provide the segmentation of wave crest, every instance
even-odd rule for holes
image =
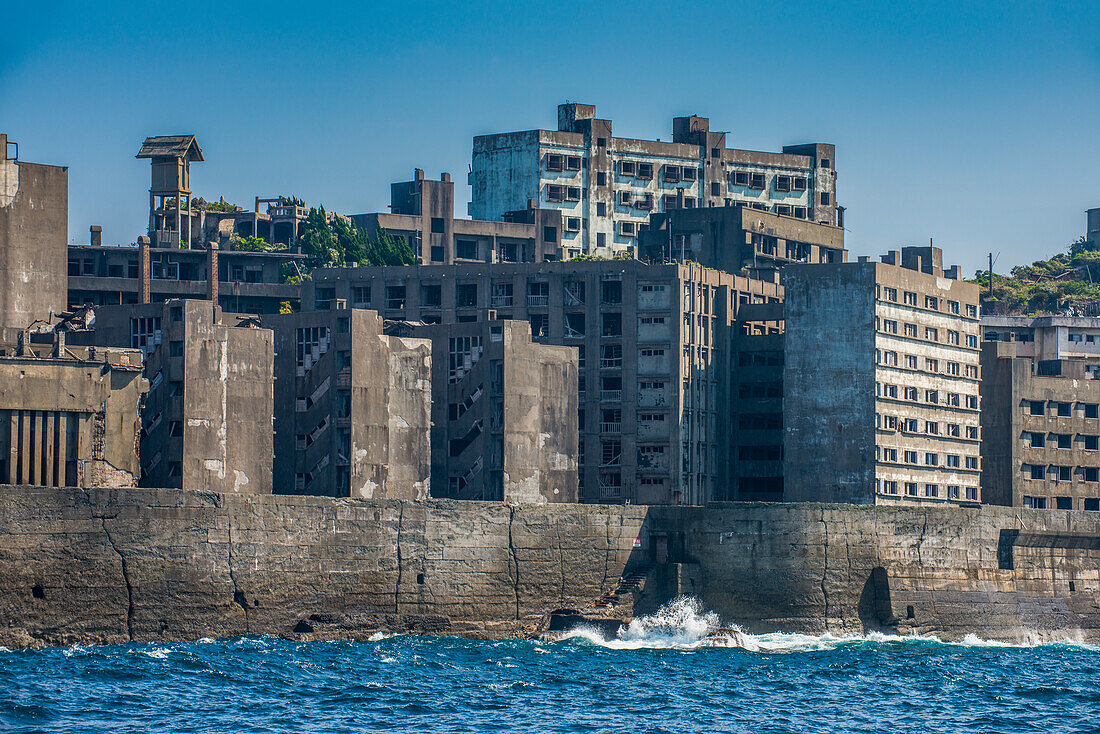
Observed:
[[[1100,651],[1100,646],[1069,638],[1053,641],[1032,640],[1023,644],[986,639],[970,632],[959,641],[944,641],[933,635],[898,635],[871,631],[863,635],[837,635],[827,632],[820,635],[778,632],[757,634],[748,633],[735,625],[722,626],[718,615],[712,611],[704,611],[699,601],[691,597],[680,597],[662,607],[652,614],[639,617],[622,626],[614,637],[610,637],[594,627],[583,624],[559,636],[558,641],[576,640],[615,650],[652,649],[668,649],[691,650],[701,648],[733,648],[762,653],[794,653],[832,650],[847,646],[872,645],[938,645],[971,648],[1003,648],[1070,647],[1095,652]]]

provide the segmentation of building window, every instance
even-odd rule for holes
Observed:
[[[653,178],[653,163],[640,163],[637,164],[637,178],[648,180]]]
[[[602,172],[597,172],[597,186],[606,186],[607,182],[606,173],[601,171]]]
[[[1046,436],[1045,433],[1032,432],[1028,434],[1029,442],[1029,446],[1032,448],[1044,448]]]
[[[1057,415],[1060,417],[1070,417],[1072,413],[1072,404],[1067,402],[1061,402],[1057,404]]]
[[[956,500],[960,499],[960,487],[958,486],[949,485],[947,488],[948,494],[948,499]]]
[[[820,192],[820,201],[821,205],[826,206],[831,205],[831,194],[828,192]]]
[[[1094,467],[1084,467],[1083,472],[1084,482],[1095,483],[1100,481],[1100,468]]]
[[[1028,468],[1031,480],[1036,480],[1040,481],[1045,479],[1045,466],[1030,465]]]
[[[952,455],[948,454],[946,458],[946,466],[949,468],[960,468],[961,464],[961,457],[958,455]]]
[[[1056,449],[1070,449],[1072,446],[1072,436],[1069,434],[1055,434],[1056,442]]]
[[[596,206],[596,214],[601,217],[606,216],[606,202],[598,202]]]
[[[473,308],[477,306],[477,284],[471,283],[461,283],[456,286],[456,302],[455,304],[457,308]]]
[[[748,172],[740,171],[736,171],[732,173],[731,178],[732,185],[739,186],[748,186],[749,182],[749,176]]]
[[[1046,508],[1046,497],[1039,497],[1023,496],[1023,505],[1025,508],[1044,509]]]
[[[462,259],[478,259],[478,244],[476,240],[460,239],[455,241],[456,257]]]
[[[387,286],[386,291],[387,294],[386,303],[386,309],[405,309],[406,289],[405,285],[396,285],[394,286]]]
[[[1100,418],[1100,405],[1087,403],[1083,404],[1084,416],[1087,419],[1093,419]]]
[[[917,496],[917,484],[912,482],[907,482],[904,484],[905,490],[905,494],[908,496]]]
[[[566,169],[572,171],[580,171],[582,167],[582,159],[578,156],[566,156]]]
[[[910,292],[906,291],[904,294],[904,302],[906,305],[917,306],[917,294],[914,292]]]
[[[766,176],[762,173],[751,173],[749,176],[749,188],[756,190],[761,190],[765,189],[766,181]]]
[[[1033,416],[1041,416],[1045,415],[1045,401],[1029,401],[1029,414]]]
[[[183,341],[175,340],[177,341],[171,341],[169,347],[169,356],[174,357],[179,357],[183,355],[184,350],[183,345]]]
[[[978,469],[979,458],[974,456],[966,457],[966,469]]]

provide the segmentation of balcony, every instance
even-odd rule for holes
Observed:
[[[621,433],[622,427],[621,422],[600,422],[600,433]]]
[[[601,358],[600,363],[600,369],[616,369],[622,367],[622,357],[617,358]]]
[[[539,295],[529,294],[527,297],[527,304],[529,307],[548,306],[548,302],[549,298],[548,295]]]
[[[513,306],[513,297],[510,295],[493,295],[491,301],[492,308],[507,308]]]
[[[600,400],[606,402],[621,402],[622,392],[621,390],[600,390]]]

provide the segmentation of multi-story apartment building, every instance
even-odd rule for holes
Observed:
[[[92,244],[68,246],[68,307],[159,303],[171,299],[202,299],[216,302],[223,311],[234,313],[278,313],[284,304],[297,304],[300,287],[283,282],[282,269],[305,257],[295,252],[253,252],[241,250],[221,250],[214,244],[203,249],[155,248],[150,246],[148,237],[140,237],[137,246],[103,246],[98,228],[92,227]]]
[[[1033,352],[1044,343],[1043,332],[1059,330],[1058,326],[1036,327],[1036,340],[1015,342],[985,341],[982,353],[982,496],[986,503],[1037,508],[1100,511],[1100,379],[1096,379],[1100,355],[1067,357],[1052,354],[1044,359]],[[985,333],[1003,335],[1003,331]]]
[[[535,341],[577,348],[579,362],[580,494],[582,502],[697,503],[736,495],[731,489],[738,453],[730,431],[736,331],[748,329],[752,336],[773,336],[781,331],[781,314],[757,314],[761,321],[746,325],[739,315],[744,305],[779,304],[783,288],[773,281],[754,280],[692,265],[649,265],[632,259],[567,263],[459,265],[318,270],[303,286],[303,308],[326,309],[334,299],[346,299],[350,307],[377,309],[385,318],[446,324],[505,319],[527,320]],[[781,445],[781,427],[752,431],[755,444]]]
[[[1091,372],[1100,369],[1100,319],[1091,317],[1045,316],[986,316],[981,318],[981,337],[983,342],[1015,344],[1015,356],[1029,358],[1037,362],[1053,360],[1072,359],[1087,360],[1085,368]]]
[[[454,217],[454,184],[448,173],[443,173],[438,181],[425,179],[423,170],[415,169],[413,181],[391,184],[391,212],[354,215],[350,217],[356,226],[371,236],[380,228],[405,240],[416,255],[420,264],[446,264],[466,262],[540,262],[561,260],[562,214],[557,209],[535,209],[533,199],[517,211],[503,212],[503,221],[462,220]]]
[[[1086,230],[1085,239],[1095,247],[1100,248],[1100,208],[1094,208],[1086,210]]]
[[[428,338],[432,345],[432,385],[431,492],[433,497],[514,502],[577,502],[578,391],[577,386],[578,358],[576,349],[533,342],[528,322],[501,320],[414,326],[406,322],[387,322],[386,332]]]
[[[857,263],[793,265],[784,270],[786,324],[784,378],[785,496],[786,500],[873,503],[975,502],[980,500],[979,288],[961,279],[958,266],[943,270],[941,250],[930,247],[907,247],[883,256],[880,264],[861,257]]]
[[[421,500],[429,496],[431,375],[430,341],[384,335],[382,321],[375,312],[346,308],[346,302],[330,299],[324,310],[262,316],[262,323],[275,334],[275,455],[274,483],[276,493],[383,499]]]
[[[730,206],[673,210],[667,213],[652,215],[649,224],[642,227],[639,236],[638,257],[649,262],[692,261],[732,273],[739,273],[744,268],[781,266],[792,263],[837,263],[845,261],[847,253],[844,247],[844,230],[833,225],[806,221],[785,214],[762,211],[747,204],[735,204]]]
[[[720,206],[740,202],[814,222],[843,225],[842,210],[836,203],[834,145],[824,144],[785,146],[780,154],[726,148],[725,133],[709,131],[709,119],[694,116],[674,118],[672,142],[612,137],[612,121],[595,118],[595,106],[570,103],[558,105],[558,130],[533,130],[474,137],[471,171],[472,199],[468,213],[476,219],[501,219],[506,212],[523,209],[532,198],[539,208],[560,209],[563,219],[563,260],[579,254],[611,254],[635,249],[639,228],[647,222],[650,214],[681,208]]]
[[[272,492],[273,335],[270,330],[259,328],[254,318],[224,316],[207,301],[171,300],[164,303],[105,307],[97,310],[94,333],[83,335],[99,345],[124,346],[142,350],[145,355],[145,372],[150,389],[142,407],[142,437],[140,446],[143,486],[232,493],[267,494]]]

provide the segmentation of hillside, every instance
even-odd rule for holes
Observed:
[[[1069,245],[1067,251],[1045,260],[1039,260],[1029,265],[1015,266],[1007,276],[994,272],[991,298],[989,294],[989,273],[985,270],[978,271],[972,281],[983,287],[982,305],[983,313],[1001,315],[1055,314],[1083,316],[1100,315],[1100,251],[1082,238]]]

